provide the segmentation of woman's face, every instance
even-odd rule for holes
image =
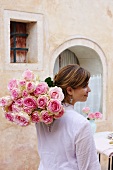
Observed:
[[[89,91],[90,93],[91,91],[91,90],[88,85],[88,84],[84,87],[79,87],[75,89],[73,89],[70,87],[67,88],[67,90],[68,94],[72,97],[73,101],[72,102],[73,106],[76,102],[80,101],[78,102],[85,102],[87,99]]]

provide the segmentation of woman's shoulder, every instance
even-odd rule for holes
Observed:
[[[68,105],[70,106],[65,107],[67,106],[64,107],[65,111],[64,115],[64,119],[68,119],[68,122],[71,121],[71,123],[78,123],[76,124],[80,123],[79,124],[81,123],[81,125],[84,121],[84,123],[88,123],[88,120],[82,115],[76,111],[72,105]]]
[[[81,129],[87,128],[89,129],[90,128],[89,121],[82,115],[73,109],[75,108],[71,106],[67,106],[69,107],[65,107],[65,112],[60,121],[61,126],[62,124],[62,129],[64,126],[66,130],[75,135],[76,134],[77,134],[83,130]]]

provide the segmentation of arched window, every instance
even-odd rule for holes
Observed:
[[[77,102],[75,105],[75,109],[81,113],[82,113],[82,107],[87,106],[89,106],[90,107],[92,112],[95,111],[101,111],[103,114],[103,120],[107,119],[106,118],[106,94],[107,88],[106,90],[107,84],[107,64],[106,57],[102,49],[97,43],[92,40],[88,39],[89,38],[74,36],[76,37],[72,39],[69,39],[58,47],[54,52],[50,61],[50,73],[51,77],[55,75],[54,74],[58,72],[59,68],[59,57],[61,53],[67,49],[74,53],[77,57],[79,61],[80,66],[81,66],[86,69],[91,73],[91,77],[90,80],[89,85],[91,88],[91,92],[88,97],[87,103],[82,102],[80,103]]]

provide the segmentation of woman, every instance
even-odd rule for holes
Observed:
[[[79,101],[81,102],[85,102],[87,100],[88,94],[91,91],[88,85],[89,80],[90,76],[90,73],[78,65],[74,64],[70,65],[68,65],[61,69],[54,79],[54,84],[57,86],[62,88],[64,95],[63,106],[64,104],[65,111],[64,115],[59,119],[55,120],[51,128],[51,132],[48,131],[47,125],[39,123],[36,124],[36,128],[38,137],[38,150],[40,158],[40,161],[39,170],[100,170],[100,165],[98,159],[90,125],[87,119],[85,118],[74,110],[74,104]]]

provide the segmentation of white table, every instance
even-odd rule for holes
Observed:
[[[111,170],[109,169],[113,170],[113,144],[109,144],[110,140],[107,136],[109,135],[107,134],[113,133],[113,132],[106,131],[104,132],[98,132],[94,134],[94,138],[96,146],[97,151],[99,155],[99,160],[100,162],[100,158],[101,154],[103,154],[107,156],[108,158],[108,170]],[[110,164],[110,161],[112,161],[112,164]]]

